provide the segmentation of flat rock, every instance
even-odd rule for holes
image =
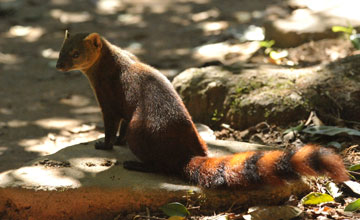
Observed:
[[[311,40],[318,40],[337,36],[337,34],[331,31],[332,26],[347,26],[351,25],[354,27],[360,27],[360,20],[357,9],[360,5],[360,2],[355,0],[346,0],[340,1],[332,0],[304,1],[294,0],[289,3],[292,7],[297,7],[298,9],[294,10],[289,16],[282,18],[273,17],[266,22],[264,26],[265,28],[265,37],[268,39],[275,40],[276,46],[283,47],[294,47]]]
[[[206,190],[189,184],[177,177],[151,173],[146,173],[130,171],[123,168],[122,163],[127,160],[137,160],[126,146],[115,147],[113,151],[102,151],[94,149],[94,142],[90,142],[67,147],[51,155],[45,156],[32,161],[17,169],[6,171],[0,174],[0,219],[112,219],[120,213],[144,211],[146,207],[152,210],[156,210],[161,206],[170,202],[184,202],[186,196],[193,198],[193,202],[198,202],[202,209],[222,210],[234,205],[238,207],[247,207],[258,204],[276,204],[285,200],[292,194],[299,194],[308,190],[307,185],[302,182],[298,182],[280,187],[270,187],[253,190]],[[245,143],[213,140],[210,136],[209,145],[212,155],[222,155],[245,150],[267,149],[265,146],[255,145]]]

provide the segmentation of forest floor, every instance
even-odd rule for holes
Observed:
[[[85,77],[80,72],[60,73],[55,68],[56,58],[62,42],[65,28],[74,32],[98,32],[106,36],[108,40],[132,52],[145,62],[159,69],[170,78],[187,68],[203,66],[205,62],[194,55],[194,48],[209,43],[215,43],[231,39],[225,30],[238,24],[261,26],[268,13],[287,13],[291,11],[285,1],[277,0],[244,0],[240,4],[238,0],[198,0],[194,1],[178,0],[154,0],[119,1],[114,5],[101,5],[99,1],[52,1],[28,0],[19,2],[6,8],[0,8],[0,98],[0,162],[0,172],[17,168],[41,155],[51,154],[65,147],[79,143],[92,141],[103,136],[103,127],[101,115],[95,99]],[[356,53],[349,42],[342,38],[314,41],[292,48],[285,48],[289,54],[285,62],[291,61],[299,67],[325,63]],[[216,131],[218,138],[258,142],[271,145],[283,143],[283,131],[295,125],[281,128],[264,123],[244,131],[235,131],[223,128]],[[313,219],[317,218],[321,219],[332,218],[337,219],[356,218],[339,211],[345,204],[340,202],[325,210],[319,206],[306,209],[304,218]],[[347,164],[353,164],[360,161],[358,154],[359,146],[359,139],[340,136],[331,139],[343,144],[348,149],[342,152]],[[245,62],[252,63],[274,63],[261,48]],[[129,214],[128,218],[133,217],[137,214]],[[350,201],[353,196],[343,200]],[[302,135],[296,137],[302,141]]]

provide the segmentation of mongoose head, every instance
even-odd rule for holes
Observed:
[[[100,35],[96,33],[90,33],[92,34],[85,33],[81,33],[71,36],[67,30],[65,36],[63,43],[56,66],[57,69],[63,72],[73,70],[79,70],[84,71],[90,68],[96,61],[99,57],[101,50],[103,44]]]

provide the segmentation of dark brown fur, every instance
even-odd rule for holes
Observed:
[[[343,181],[348,179],[344,166],[340,157],[329,150],[311,145],[306,146],[295,152],[272,151],[268,152],[246,152],[218,158],[207,158],[207,146],[198,133],[191,118],[182,101],[168,80],[157,70],[141,62],[133,55],[111,44],[96,33],[91,34],[78,34],[72,37],[66,35],[56,68],[63,71],[80,70],[87,76],[102,110],[105,128],[105,141],[96,143],[96,149],[112,149],[119,129],[120,120],[124,120],[127,126],[125,137],[132,152],[147,166],[151,167],[155,170],[170,173],[182,174],[191,181],[206,187],[219,187],[226,186],[245,187],[264,183],[269,184],[280,184],[287,180],[295,179],[300,175],[318,175],[327,174],[337,181]]]

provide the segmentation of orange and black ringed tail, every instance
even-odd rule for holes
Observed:
[[[185,168],[185,175],[191,182],[206,188],[233,187],[237,188],[258,186],[263,184],[268,185],[279,185],[289,181],[296,180],[303,176],[314,176],[325,175],[330,176],[335,182],[342,182],[348,180],[349,178],[341,158],[330,149],[314,145],[305,145],[304,147],[291,151],[256,151],[244,152],[221,157],[203,157],[199,156],[192,158]]]

